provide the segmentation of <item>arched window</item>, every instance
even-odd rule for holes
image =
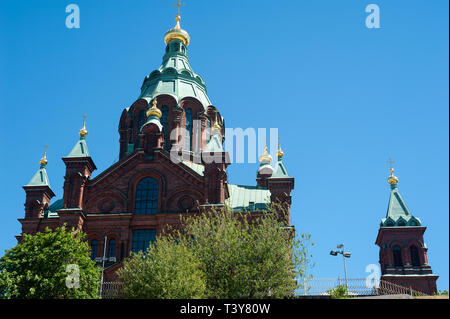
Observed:
[[[94,240],[91,241],[91,259],[94,260],[97,256],[98,245],[98,241],[94,239]]]
[[[108,257],[115,257],[116,245],[116,240],[114,239],[110,239],[108,249]]]
[[[191,149],[191,143],[192,127],[193,123],[192,122],[192,110],[190,109],[186,109],[185,116],[185,138],[184,136],[185,142],[185,148],[183,149],[190,151]]]
[[[207,118],[206,123],[206,143],[208,143],[210,141],[211,137],[211,122],[209,118]]]
[[[141,110],[139,113],[138,121],[138,125],[136,133],[137,134],[136,143],[136,148],[139,147],[140,143],[140,139],[139,135],[141,131],[141,127],[145,124],[146,120],[146,112],[145,110]]]
[[[156,214],[158,211],[158,204],[159,186],[157,181],[152,178],[148,177],[141,180],[138,184],[136,189],[135,210],[135,214],[140,215],[145,215]]]
[[[410,254],[411,258],[412,266],[420,266],[420,261],[418,249],[417,247],[413,245],[413,246],[410,247]]]
[[[166,150],[169,150],[169,146],[168,143],[169,139],[168,132],[168,107],[166,106],[162,106],[162,112],[161,123],[163,127],[164,139],[164,144],[163,148]]]
[[[139,113],[139,121],[138,132],[140,132],[141,127],[145,124],[146,120],[146,110],[141,110]]]
[[[399,246],[394,246],[393,248],[394,266],[397,267],[403,267],[403,265],[401,249]]]

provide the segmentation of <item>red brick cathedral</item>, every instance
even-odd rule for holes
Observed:
[[[120,139],[119,161],[94,177],[96,166],[88,150],[86,121],[79,133],[79,139],[68,155],[62,158],[66,166],[62,199],[51,201],[55,195],[51,189],[47,172],[47,161],[45,152],[40,162],[40,168],[26,187],[25,218],[19,220],[22,225],[22,233],[34,234],[47,228],[55,228],[64,224],[86,233],[91,248],[92,258],[98,261],[105,255],[107,259],[105,274],[106,280],[113,280],[115,271],[130,253],[145,249],[167,225],[178,227],[181,214],[191,214],[198,211],[197,202],[203,208],[227,205],[235,211],[263,212],[267,204],[279,200],[290,205],[294,179],[289,176],[282,160],[283,152],[278,148],[276,165],[272,165],[272,158],[267,151],[267,146],[261,156],[255,186],[230,185],[227,180],[227,167],[230,163],[228,153],[223,149],[225,122],[218,109],[210,102],[204,81],[190,66],[187,51],[190,40],[189,34],[180,27],[180,16],[177,14],[175,27],[166,32],[164,39],[166,46],[161,66],[146,76],[142,84],[140,97],[121,113],[118,128]]]

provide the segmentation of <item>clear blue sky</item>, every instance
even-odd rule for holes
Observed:
[[[285,153],[284,161],[290,174],[296,178],[293,194],[292,219],[298,231],[311,233],[314,241],[314,277],[343,277],[342,259],[330,256],[329,251],[342,241],[353,254],[347,265],[349,277],[365,278],[365,265],[378,263],[378,248],[375,244],[380,218],[385,217],[389,195],[387,158],[394,158],[401,193],[413,215],[419,217],[427,228],[425,235],[432,270],[439,275],[438,290],[449,289],[449,189],[448,1],[381,0],[237,1],[186,0],[186,5],[182,10],[182,26],[190,33],[192,40],[188,52],[192,67],[206,82],[210,99],[221,111],[229,127],[278,127]],[[23,218],[25,194],[22,188],[38,169],[44,144],[49,144],[47,169],[56,199],[62,198],[64,167],[61,157],[67,155],[77,140],[83,113],[88,113],[88,146],[99,173],[109,167],[117,158],[119,148],[117,127],[122,110],[132,104],[138,96],[144,77],[159,66],[164,50],[163,35],[174,23],[174,0],[93,1],[83,0],[0,0],[0,91],[1,191],[3,195],[0,229],[0,254],[17,243],[14,237],[22,231],[17,218]],[[230,183],[254,185],[257,164],[233,164],[228,171]],[[381,29],[367,29],[365,7],[371,3],[377,3],[381,10]],[[81,10],[81,29],[67,29],[65,6],[75,2]]]

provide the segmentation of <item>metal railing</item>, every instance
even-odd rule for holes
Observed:
[[[332,290],[339,286],[343,286],[347,288],[347,293],[348,297],[366,296],[389,295],[405,294],[413,296],[426,296],[427,294],[413,289],[410,287],[405,287],[386,281],[380,280],[378,283],[378,287],[372,287],[367,284],[367,279],[349,279],[345,280],[338,278],[312,278],[314,279],[305,280],[301,283],[300,288],[296,291],[296,295],[301,296],[329,296],[332,294]],[[109,299],[120,298],[121,283],[117,282],[104,282],[102,288],[102,299]]]
[[[117,282],[104,282],[102,286],[101,295],[102,293],[102,299],[110,299],[119,298],[120,291],[122,286],[121,283]]]
[[[345,280],[338,278],[315,278],[313,279],[305,280],[301,283],[300,287],[296,292],[297,295],[310,296],[327,296],[331,295],[334,289],[339,286],[346,287],[348,296],[350,297],[355,296],[371,296],[384,295],[405,294],[415,296],[426,295],[425,293],[415,290],[410,287],[401,286],[387,281],[379,280],[377,285],[368,285],[368,284],[366,279],[349,279]]]

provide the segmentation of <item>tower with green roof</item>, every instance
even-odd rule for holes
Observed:
[[[46,155],[46,149],[43,156],[40,160],[40,167],[27,185],[23,186],[26,193],[25,212],[25,219],[38,219],[43,215],[44,211],[48,209],[51,198],[55,196],[54,192],[52,191],[46,169],[48,162]]]
[[[437,292],[436,281],[438,276],[432,273],[431,267],[428,262],[427,251],[428,250],[423,237],[426,227],[422,223],[420,219],[412,215],[398,189],[398,179],[393,173],[395,169],[391,168],[391,174],[388,178],[388,182],[390,186],[390,194],[386,216],[381,220],[376,243],[380,248],[379,256],[379,260],[381,268],[382,280],[387,281],[413,289],[430,295]]]

